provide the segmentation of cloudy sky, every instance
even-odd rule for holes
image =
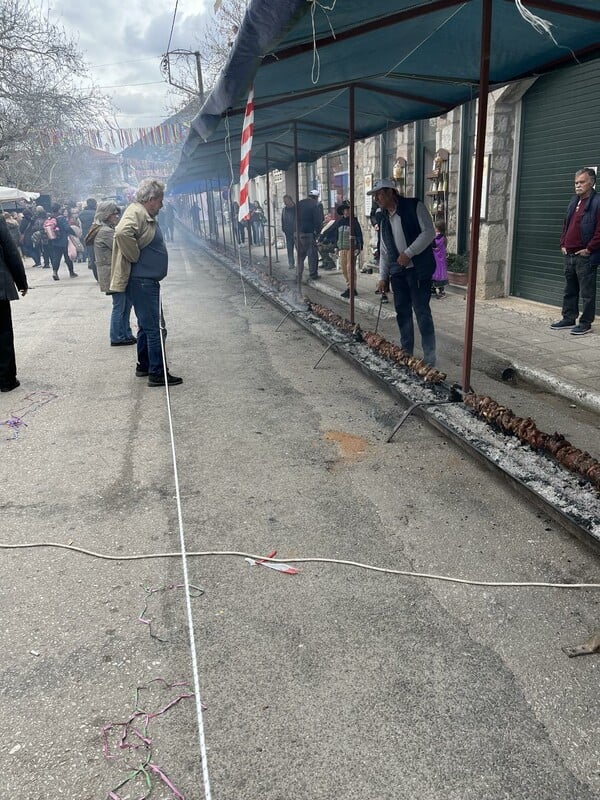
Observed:
[[[50,17],[75,38],[83,55],[90,67],[90,73],[96,86],[104,93],[110,96],[117,108],[116,121],[120,128],[155,126],[172,113],[173,99],[169,104],[169,92],[160,70],[160,58],[167,50],[176,0],[154,0],[150,3],[139,0],[112,0],[72,2],[56,0],[50,7]],[[201,50],[204,26],[212,24],[213,0],[178,0],[176,17],[170,49]]]

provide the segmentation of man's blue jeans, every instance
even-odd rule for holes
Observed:
[[[158,281],[147,278],[140,278],[130,277],[126,294],[135,311],[138,322],[137,351],[139,369],[146,370],[151,374],[163,375],[163,366],[160,323],[161,316],[160,285]]]
[[[131,300],[127,297],[127,292],[116,292],[111,295],[112,299],[112,309],[110,325],[110,342],[118,342],[133,338],[133,334],[131,330],[130,323]]]
[[[591,325],[595,317],[596,295],[597,266],[591,264],[589,256],[580,256],[573,254],[565,256],[565,286],[562,310],[562,318],[569,322],[575,323],[579,314],[579,303],[581,299],[581,315],[578,323],[585,325]]]
[[[424,359],[428,364],[435,366],[436,360],[436,346],[434,325],[430,308],[431,288],[431,279],[418,279],[415,268],[409,268],[392,275],[390,279],[394,298],[394,303],[400,335],[401,347],[412,356],[414,349],[414,336],[413,313],[414,312],[421,336]]]

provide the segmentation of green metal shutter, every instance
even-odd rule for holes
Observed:
[[[568,68],[540,78],[524,95],[522,106],[521,146],[511,283],[511,294],[536,301],[561,306],[564,285],[562,256],[559,249],[559,242],[565,210],[570,199],[574,194],[574,176],[577,169],[590,166],[600,167],[600,59],[589,63]],[[600,298],[596,310],[600,315]],[[596,188],[600,191],[600,178]]]

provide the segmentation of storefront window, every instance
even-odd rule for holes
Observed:
[[[326,211],[330,208],[338,206],[344,199],[348,199],[349,187],[349,175],[348,150],[344,149],[327,155],[327,196],[322,196],[322,201]]]

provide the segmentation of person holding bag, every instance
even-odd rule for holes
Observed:
[[[48,236],[48,244],[50,259],[53,271],[52,276],[55,281],[59,280],[58,270],[63,256],[71,278],[78,276],[74,269],[73,261],[70,256],[68,251],[69,241],[69,235],[75,235],[74,231],[69,224],[63,210],[59,204],[53,204],[51,208],[51,216],[44,226]]]

